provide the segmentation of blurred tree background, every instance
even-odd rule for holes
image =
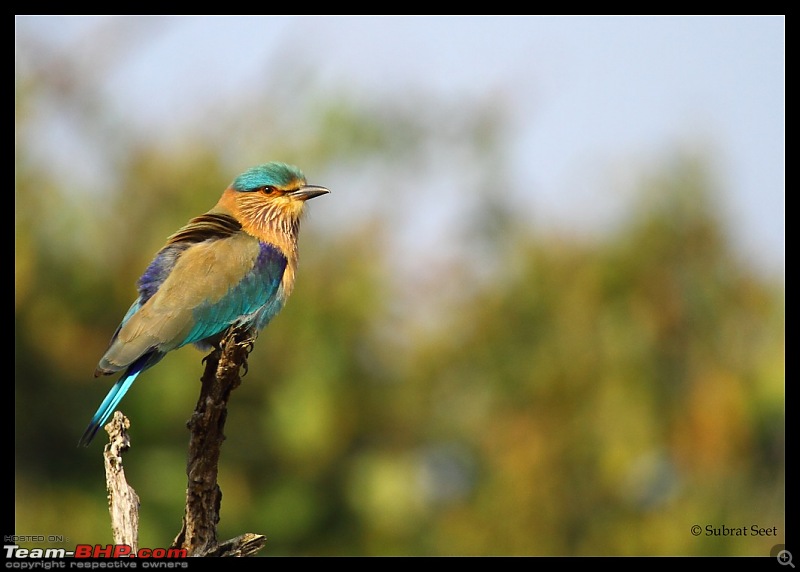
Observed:
[[[102,433],[88,450],[75,448],[79,435],[113,380],[91,378],[95,365],[135,294],[134,283],[169,233],[211,206],[238,171],[267,160],[280,159],[302,166],[311,183],[329,186],[334,193],[313,203],[301,237],[301,264],[296,291],[284,311],[258,338],[244,382],[232,397],[220,470],[222,502],[221,540],[249,531],[268,535],[265,555],[762,555],[784,539],[785,287],[754,272],[734,254],[719,212],[718,188],[706,155],[677,151],[640,176],[625,220],[601,237],[538,229],[516,212],[497,189],[514,187],[504,176],[506,119],[499,104],[477,100],[455,110],[421,94],[372,108],[346,92],[319,94],[305,70],[270,63],[263,72],[282,79],[276,90],[244,92],[236,105],[208,111],[213,120],[163,142],[157,133],[137,133],[105,98],[100,81],[139,37],[133,29],[88,63],[28,42],[16,76],[15,294],[15,533],[65,535],[68,544],[111,542],[101,455]],[[140,546],[166,547],[178,532],[183,511],[188,418],[199,390],[202,353],[185,347],[142,376],[120,407],[132,421],[133,447],[125,459],[129,481],[142,498]],[[452,186],[465,196],[470,214],[456,231],[457,252],[443,252],[433,243],[425,260],[405,258],[395,235],[410,232],[390,213],[397,202],[424,204],[426,193]],[[75,188],[41,155],[38,124],[53,112],[63,115],[103,164],[109,184],[101,194]],[[324,219],[351,179],[372,191],[363,201],[383,208],[338,214],[341,225]],[[779,538],[691,535],[693,525],[778,527]],[[425,189],[418,184],[442,158],[460,167],[453,179]]]

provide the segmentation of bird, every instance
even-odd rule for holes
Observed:
[[[270,162],[249,169],[237,176],[224,191],[215,206],[205,213],[192,219],[169,237],[137,281],[138,296],[124,315],[94,373],[95,377],[123,372],[97,410],[79,441],[79,445],[88,446],[97,432],[106,422],[139,375],[155,365],[171,351],[192,343],[203,352],[216,347],[230,327],[244,327],[259,332],[281,311],[294,287],[298,258],[298,232],[306,201],[330,192],[328,188],[308,184],[300,168],[281,162]]]

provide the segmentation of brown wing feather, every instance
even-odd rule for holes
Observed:
[[[242,227],[240,223],[230,215],[214,213],[206,213],[190,220],[189,223],[170,236],[167,241],[167,245],[178,243],[192,243],[201,242],[210,239],[218,239],[227,237],[241,231]]]

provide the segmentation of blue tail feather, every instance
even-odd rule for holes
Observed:
[[[95,436],[97,432],[109,419],[118,405],[140,373],[160,361],[163,355],[156,352],[146,354],[130,365],[121,377],[111,389],[95,413],[80,440],[79,446],[88,446]]]

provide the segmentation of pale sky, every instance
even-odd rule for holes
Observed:
[[[734,231],[738,248],[761,269],[780,276],[785,272],[785,18],[779,17],[303,17],[177,17],[165,19],[151,42],[126,56],[107,82],[107,95],[136,121],[166,130],[197,119],[192,113],[192,98],[224,99],[236,86],[268,86],[268,80],[255,74],[268,61],[289,53],[316,74],[315,83],[371,101],[406,92],[431,95],[445,101],[477,100],[499,94],[508,102],[514,125],[510,163],[519,200],[538,217],[565,225],[601,227],[613,218],[617,195],[612,187],[624,180],[627,164],[647,164],[678,148],[709,147],[714,151],[719,182],[725,196],[725,215]],[[71,46],[96,20],[78,17],[16,17],[17,33]],[[93,47],[80,47],[89,55]]]

